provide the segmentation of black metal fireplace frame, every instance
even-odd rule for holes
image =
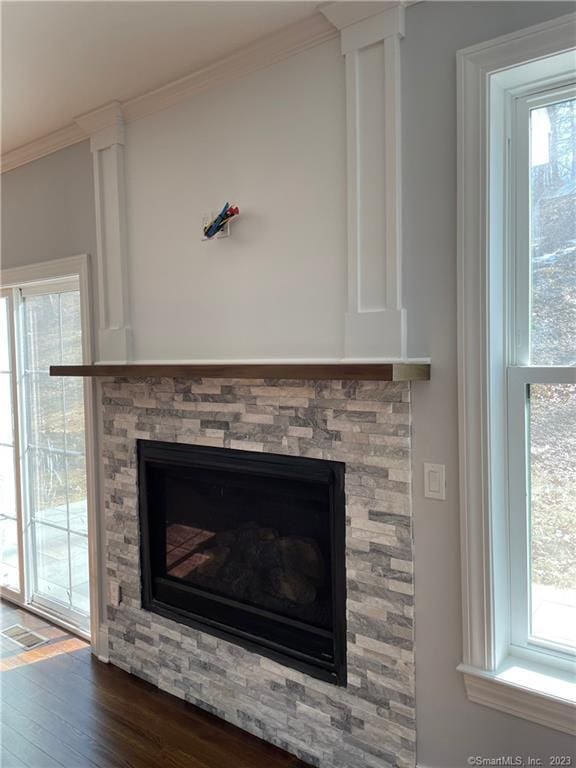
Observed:
[[[314,677],[341,686],[346,686],[346,578],[345,555],[345,464],[338,462],[275,454],[144,440],[137,440],[142,608],[149,611],[232,642]],[[332,653],[330,660],[321,659],[239,629],[225,623],[168,604],[159,597],[158,592],[162,592],[162,578],[153,578],[150,541],[149,492],[147,486],[147,467],[151,464],[159,465],[219,468],[253,474],[320,482],[328,486],[331,559],[331,588],[332,630],[305,627],[306,632],[318,633],[330,645]],[[305,628],[300,622],[256,607],[249,607],[229,598],[210,594],[209,601],[221,604],[223,609],[232,612],[239,609],[252,613],[256,617],[273,617],[274,621],[285,624],[287,631],[298,632]],[[204,590],[183,584],[177,588],[200,601],[208,595]]]

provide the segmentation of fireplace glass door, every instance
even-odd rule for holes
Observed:
[[[343,464],[256,453],[139,441],[144,603],[146,607],[187,623],[200,624],[252,647],[281,655],[303,665],[310,665],[330,679],[342,675],[342,635],[344,628],[344,544]]]

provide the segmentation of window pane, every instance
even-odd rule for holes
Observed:
[[[80,379],[51,378],[48,373],[49,366],[60,363],[82,363],[80,298],[78,290],[45,295],[32,295],[24,297],[24,313],[26,333],[25,381],[28,403],[28,414],[25,437],[27,449],[28,490],[33,521],[32,537],[35,560],[35,594],[47,601],[54,601],[87,615],[89,614],[86,475],[85,454],[83,383]]]
[[[10,371],[10,366],[9,340],[8,325],[8,316],[9,306],[7,297],[0,297],[0,371]]]
[[[36,568],[37,592],[44,596],[55,600],[66,605],[70,604],[69,571],[68,536],[66,532],[50,526],[37,523],[34,526],[34,535],[36,558]]]
[[[71,600],[73,608],[84,613],[89,613],[89,580],[88,557],[88,539],[84,536],[79,536],[70,533],[70,545],[72,577],[71,582]]]
[[[531,212],[530,232],[531,246],[531,363],[537,365],[568,365],[576,363],[576,99],[571,99],[531,110]]]
[[[9,332],[8,317],[9,305],[7,297],[0,297],[0,443],[14,445],[13,424],[13,412],[11,378],[10,339]]]
[[[28,374],[26,378],[27,404],[29,416],[29,441],[33,446],[59,450],[64,450],[65,446],[64,433],[64,417],[62,387],[62,380],[58,378],[52,378],[46,373]]]
[[[84,386],[83,379],[79,378],[65,378],[61,380],[64,386],[65,412],[66,440],[66,450],[84,454],[85,450],[84,435],[85,431],[84,414]]]
[[[20,587],[19,570],[19,558],[16,499],[15,455],[14,448],[14,433],[11,368],[9,325],[8,319],[9,305],[7,297],[0,297],[0,445],[0,472],[0,585],[19,591]]]
[[[531,634],[535,638],[576,647],[576,384],[532,384],[530,388],[530,445],[531,523]]]
[[[0,372],[0,443],[11,445],[14,443],[13,428],[12,395],[11,388],[11,374]]]
[[[66,469],[65,454],[32,449],[29,453],[29,470],[31,513],[34,519],[65,527],[67,526],[67,502]]]
[[[0,586],[6,586],[17,591],[19,590],[18,549],[18,544],[17,523],[15,519],[5,517],[0,514]]]
[[[46,295],[32,296],[25,298],[26,330],[26,369],[31,370],[39,370],[48,371],[50,365],[60,364],[61,360],[60,325],[60,294],[48,294]]]
[[[15,479],[14,450],[12,447],[0,446],[0,515],[7,517],[16,518],[16,488]]]
[[[68,496],[70,515],[70,529],[80,533],[87,533],[87,504],[86,481],[85,460],[84,455],[74,456],[68,454],[67,459],[68,491]]]
[[[78,291],[60,294],[60,300],[61,304],[60,308],[62,319],[62,364],[82,364],[82,345],[81,326],[80,303],[80,296]]]

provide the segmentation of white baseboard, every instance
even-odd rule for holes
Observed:
[[[100,661],[104,663],[109,663],[108,636],[108,626],[102,625],[98,631],[96,637],[95,642],[92,642],[92,647],[91,645],[93,655]]]

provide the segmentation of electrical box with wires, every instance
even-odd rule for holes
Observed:
[[[218,214],[211,214],[204,217],[203,222],[203,241],[224,238],[230,236],[230,221],[235,217],[239,215],[239,208],[227,202]]]

